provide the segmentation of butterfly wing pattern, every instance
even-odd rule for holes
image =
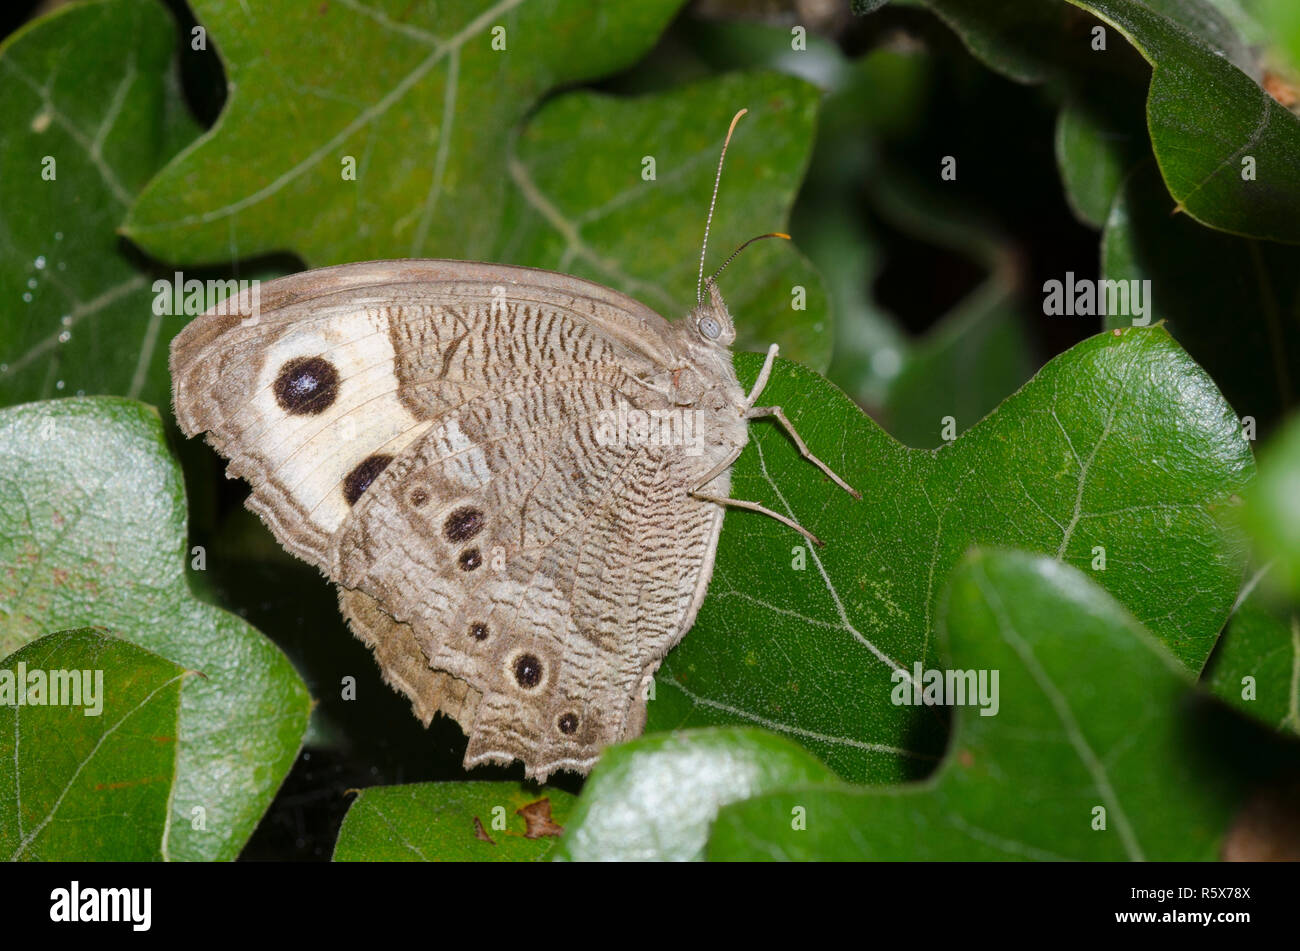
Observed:
[[[340,587],[340,606],[357,636],[372,648],[388,682],[408,696],[425,725],[439,711],[456,719],[469,736],[464,765],[520,760],[533,779],[562,768],[586,773],[604,746],[639,734],[644,725],[647,686],[667,652],[691,626],[710,578],[724,508],[691,494],[711,475],[709,494],[729,496],[727,462],[746,442],[745,400],[724,347],[703,354],[688,322],[674,325],[626,295],[578,278],[527,268],[446,261],[382,261],[319,269],[274,281],[196,319],[173,341],[171,359],[176,416],[187,436],[202,432],[229,461],[227,472],[252,484],[249,504],[288,550],[318,567]]]

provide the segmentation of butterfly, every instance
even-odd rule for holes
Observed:
[[[169,356],[176,418],[187,436],[202,433],[228,461],[227,474],[251,483],[248,503],[288,551],[318,567],[338,586],[340,608],[356,635],[372,649],[387,682],[407,696],[426,727],[438,711],[457,720],[469,736],[463,765],[521,760],[527,776],[541,781],[558,769],[587,773],[606,746],[641,734],[649,685],[663,658],[692,625],[710,580],[726,506],[759,511],[818,541],[794,521],[753,502],[730,498],[730,468],[748,441],[748,420],[768,415],[784,426],[804,455],[849,493],[858,494],[809,451],[780,408],[756,406],[778,353],[773,344],[751,391],[743,390],[732,367],[733,321],[713,276],[703,279],[707,224],[695,308],[676,324],[622,293],[576,277],[524,267],[441,260],[372,261],[318,269],[275,280],[197,318],[174,339]],[[733,120],[718,163],[710,222],[728,141],[744,109]]]

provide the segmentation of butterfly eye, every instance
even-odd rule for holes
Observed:
[[[701,319],[698,324],[698,328],[702,336],[710,340],[715,340],[721,335],[721,326],[717,320],[709,315]]]

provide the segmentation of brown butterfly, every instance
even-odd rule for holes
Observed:
[[[374,261],[319,269],[276,280],[194,320],[173,342],[170,359],[176,416],[186,435],[202,432],[253,490],[248,503],[289,551],[320,568],[340,589],[340,607],[358,636],[372,648],[388,682],[407,695],[426,726],[437,711],[455,718],[470,736],[463,765],[520,760],[539,781],[557,769],[587,772],[605,746],[640,734],[645,722],[647,686],[666,654],[690,628],[708,587],[726,505],[762,512],[817,540],[793,521],[752,502],[730,499],[730,467],[748,441],[748,420],[770,415],[786,428],[803,454],[854,496],[858,494],[810,453],[779,407],[756,407],[778,353],[774,344],[750,393],[741,388],[731,362],[735,328],[713,276],[704,281],[702,251],[697,306],[676,325],[630,297],[586,280],[533,268],[439,260]],[[710,224],[727,146],[741,110],[724,143],[708,219]]]

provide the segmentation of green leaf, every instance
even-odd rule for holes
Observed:
[[[1239,5],[1242,0],[1139,0],[1117,0],[1128,9],[1143,6],[1176,26],[1174,33],[1189,34],[1219,57],[1227,61],[1252,78],[1258,80],[1261,74],[1257,53],[1252,47],[1252,38],[1247,35],[1249,27],[1253,22]]]
[[[1261,554],[1274,564],[1274,572],[1281,584],[1294,595],[1300,595],[1300,418],[1293,418],[1269,444],[1264,452],[1259,477],[1251,489],[1246,513],[1247,521]]]
[[[1166,186],[1180,209],[1208,226],[1234,233],[1280,241],[1300,242],[1300,120],[1277,103],[1241,66],[1250,67],[1248,50],[1238,47],[1231,24],[1199,0],[1168,0],[1150,5],[1129,0],[1069,0],[1077,6],[1091,11],[1121,32],[1154,67],[1146,108],[1150,137]],[[1243,162],[1247,157],[1255,161],[1257,179],[1243,180]]]
[[[218,48],[228,77],[229,97],[215,128],[152,181],[131,212],[126,231],[135,241],[163,258],[197,261],[221,259],[233,243],[246,255],[293,248],[312,266],[393,256],[441,256],[486,259],[508,239],[511,223],[502,215],[511,180],[508,164],[512,131],[550,89],[624,67],[651,46],[682,0],[638,0],[620,5],[619,16],[602,15],[593,2],[524,3],[520,0],[436,6],[429,2],[378,9],[351,4],[308,5],[281,0],[249,6],[236,0],[197,0],[192,7]],[[345,177],[348,156],[356,159],[355,181]],[[348,56],[336,55],[345,40]]]
[[[118,393],[165,405],[170,398],[166,372],[167,343],[182,321],[153,314],[150,277],[115,232],[127,208],[147,180],[199,132],[184,106],[173,69],[174,25],[168,13],[155,0],[104,0],[67,6],[11,35],[0,48],[0,112],[8,118],[0,130],[0,231],[5,235],[0,275],[0,401],[7,404],[62,394]]]
[[[714,225],[712,263],[751,236],[783,227],[812,147],[817,89],[791,78],[759,74],[731,76],[662,94],[625,100],[580,91],[555,98],[520,128],[549,90],[625,67],[649,49],[682,0],[634,0],[609,8],[592,0],[400,6],[384,14],[351,4],[304,5],[286,0],[262,3],[252,12],[236,0],[199,0],[194,7],[222,53],[232,88],[227,106],[213,130],[154,179],[131,211],[124,231],[159,258],[195,264],[223,258],[235,247],[244,255],[292,249],[311,266],[388,257],[434,257],[511,262],[579,274],[628,293],[675,319],[695,302],[699,247],[721,139],[735,110],[752,109],[733,140]],[[823,368],[829,358],[830,326],[821,281],[792,247],[771,242],[750,252],[722,282],[746,346],[777,340],[791,357]],[[806,310],[792,310],[793,287],[806,288]],[[492,30],[503,27],[506,50],[493,49]],[[643,179],[646,158],[654,159],[654,180]],[[355,161],[355,180],[347,177],[349,157]]]
[[[754,422],[749,445],[733,470],[732,497],[755,500],[797,520],[825,540],[825,549],[808,548],[800,537],[761,514],[732,510],[725,520],[712,583],[695,625],[661,668],[649,713],[649,730],[741,723],[761,726],[792,736],[847,779],[883,781],[915,776],[938,759],[947,729],[932,713],[890,704],[891,671],[936,660],[932,621],[947,572],[971,545],[1015,545],[1089,568],[1103,546],[1108,560],[1096,579],[1152,629],[1191,671],[1201,669],[1241,584],[1245,555],[1239,533],[1224,517],[1255,468],[1247,443],[1213,383],[1160,328],[1098,334],[1054,360],[1000,408],[948,447],[912,451],[893,440],[821,377],[780,361],[762,401],[782,406],[811,449],[864,494],[857,502],[821,476],[772,423]],[[759,360],[742,354],[736,360],[741,378],[753,379]]]
[[[448,782],[372,787],[360,791],[344,819],[333,855],[334,861],[538,861],[550,855],[560,838],[554,833],[527,838],[528,823],[518,810],[541,807],[535,804],[546,799],[551,821],[557,826],[567,825],[575,798],[564,790],[504,782]]]
[[[918,5],[928,8],[952,29],[975,56],[991,68],[1017,81],[1029,83],[1041,82],[1055,75],[1070,50],[1066,40],[1066,8],[1061,2],[1038,0],[907,0],[906,5]]]
[[[29,404],[0,411],[0,653],[7,653],[49,631],[94,624],[199,674],[184,683],[171,820],[163,854],[172,859],[231,859],[237,855],[293,762],[308,720],[309,699],[300,678],[277,648],[239,618],[193,599],[184,578],[187,558],[185,499],[179,471],[169,454],[156,410],[134,402],[115,398],[85,398]]]
[[[944,417],[953,417],[957,433],[967,429],[991,411],[1033,372],[1016,303],[1018,298],[1002,278],[995,276],[977,289],[915,346],[902,371],[891,385],[886,406],[890,433],[906,445],[921,448],[935,448],[943,442]]]
[[[1216,749],[1187,703],[1194,689],[1188,672],[1127,611],[1076,568],[1021,552],[974,553],[954,572],[943,615],[951,669],[998,674],[996,715],[962,705],[955,709],[951,751],[936,776],[924,783],[888,789],[812,789],[760,797],[722,808],[709,842],[710,859],[962,859],[1185,860],[1214,858],[1243,791],[1241,778],[1216,761]],[[794,809],[804,809],[806,829],[791,829]]]
[[[175,775],[183,667],[92,628],[50,634],[0,661],[0,855],[9,860],[68,861],[137,861],[163,858],[171,792]]]
[[[1096,15],[1127,38],[1153,68],[1147,103],[1147,127],[1167,188],[1181,209],[1203,223],[1221,230],[1280,241],[1300,242],[1300,120],[1277,103],[1258,83],[1262,75],[1253,46],[1228,16],[1203,0],[1067,0],[1071,4]],[[1089,72],[1110,51],[1093,51],[1089,25],[1068,15],[1065,3],[1030,0],[920,0],[956,31],[974,54],[995,69],[1022,82],[1062,81],[1077,73]],[[1241,160],[1249,154],[1257,161],[1257,180],[1243,181]],[[1095,217],[1096,205],[1083,210]]]
[[[1208,688],[1229,705],[1283,733],[1300,734],[1300,608],[1295,601],[1300,594],[1300,419],[1293,418],[1268,444],[1262,454],[1259,475],[1248,490],[1245,517],[1261,558],[1268,560],[1245,588],[1203,677]]]
[[[1300,365],[1300,249],[1235,237],[1208,230],[1183,215],[1173,215],[1155,169],[1148,164],[1129,179],[1113,208],[1104,233],[1102,256],[1106,279],[1149,282],[1150,320],[1167,322],[1172,333],[1212,374],[1238,415],[1253,417],[1262,430],[1269,429],[1296,400],[1298,381],[1293,379],[1293,368]],[[1108,316],[1107,324],[1113,327],[1131,323],[1130,316]]]
[[[986,65],[1019,82],[1044,82],[1093,65],[1089,62],[1110,51],[1093,49],[1093,24],[1071,11],[1063,0],[906,0],[907,5],[924,5],[945,21]],[[1192,40],[1253,76],[1259,75],[1249,40],[1243,36],[1233,19],[1206,0],[1103,0],[1096,4],[1083,0],[1067,0],[1074,5],[1094,12],[1102,4],[1127,14],[1149,14],[1170,24],[1179,39]]]
[[[1106,223],[1113,203],[1128,173],[1148,154],[1145,132],[1141,127],[1131,125],[1126,99],[1119,91],[1112,91],[1102,103],[1102,97],[1078,94],[1068,99],[1059,113],[1055,141],[1056,156],[1067,200],[1078,219],[1100,230]],[[1158,194],[1164,194],[1163,185],[1157,184]]]
[[[1279,731],[1300,735],[1300,612],[1294,603],[1288,603],[1265,585],[1257,583],[1252,586],[1236,608],[1216,647],[1203,678],[1204,686],[1223,702]]]
[[[790,740],[759,730],[733,728],[650,735],[606,750],[588,779],[554,859],[572,861],[680,861],[702,859],[710,825],[721,805],[779,789],[837,781],[835,775],[808,752]]]

